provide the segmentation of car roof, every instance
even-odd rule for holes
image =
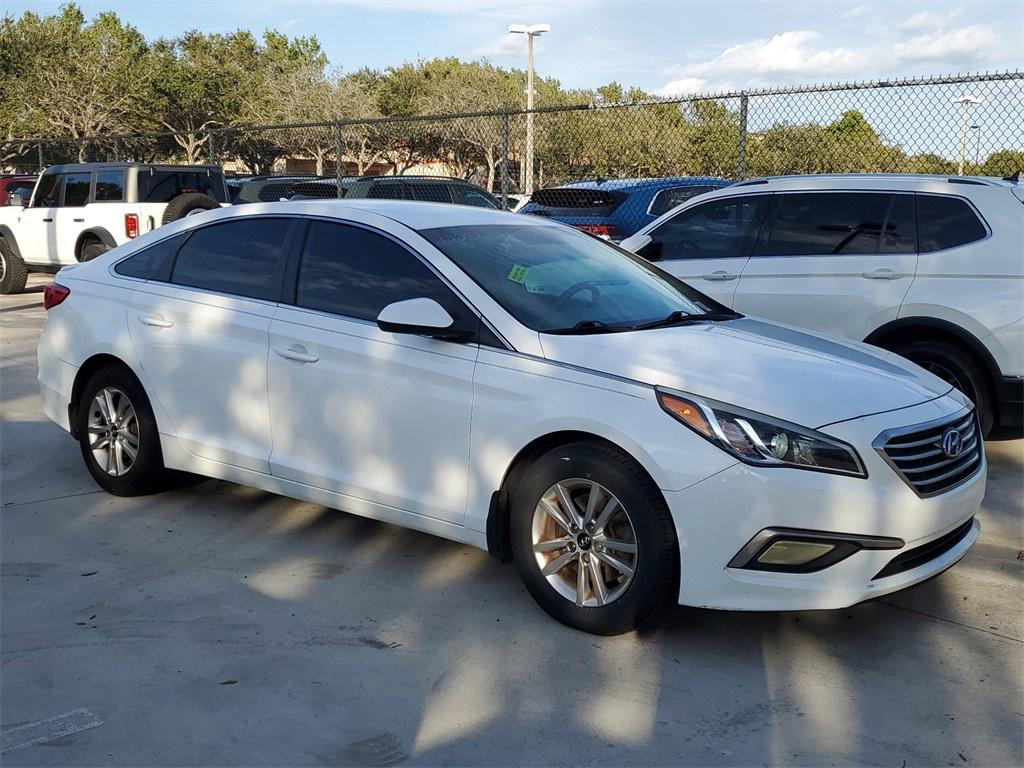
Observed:
[[[578,181],[552,187],[547,189],[568,188],[575,188],[613,190],[626,190],[647,188],[651,187],[705,185],[709,184],[724,185],[731,184],[729,180],[721,178],[706,176],[679,176],[675,177],[657,177],[614,179],[595,179]]]
[[[421,230],[449,226],[465,226],[495,224],[553,227],[563,227],[564,225],[538,217],[527,216],[488,208],[421,201],[371,199],[367,198],[351,199],[324,198],[294,201],[261,203],[220,209],[220,214],[226,218],[238,215],[283,214],[337,217],[344,220],[346,211],[362,211],[384,216],[415,230]]]
[[[993,177],[887,173],[823,174],[793,175],[748,179],[735,183],[732,188],[743,188],[758,187],[770,189],[803,188],[817,189],[856,188],[898,187],[913,188],[933,187],[937,185],[953,184],[968,187],[1015,187],[1016,182]]]

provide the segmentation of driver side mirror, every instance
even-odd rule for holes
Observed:
[[[17,192],[12,192],[9,196],[7,202],[7,206],[14,206],[25,207],[28,202],[23,200],[21,193]]]
[[[474,331],[456,327],[454,319],[436,300],[424,297],[405,300],[389,304],[382,309],[377,319],[377,324],[380,329],[387,332],[422,336],[451,341],[465,341],[473,336]]]

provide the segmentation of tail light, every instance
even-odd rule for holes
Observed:
[[[44,309],[48,310],[62,303],[70,294],[70,289],[64,286],[54,282],[46,285],[43,292],[43,303]]]
[[[609,240],[614,239],[621,239],[621,233],[618,228],[613,225],[601,224],[582,224],[580,225],[575,225],[577,229],[600,238]]]
[[[137,214],[129,213],[124,215],[125,234],[127,238],[132,239],[136,238],[139,233],[139,218]]]

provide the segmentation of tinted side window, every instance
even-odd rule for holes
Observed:
[[[52,174],[45,174],[39,179],[34,199],[33,198],[32,207],[50,207],[55,206],[59,203],[61,175],[56,173]]]
[[[403,184],[383,183],[381,184],[373,184],[366,193],[366,197],[374,199],[405,199],[406,197],[403,193]]]
[[[88,201],[91,181],[91,172],[74,173],[65,175],[65,183],[63,203],[63,207],[78,207],[86,205]]]
[[[452,203],[452,197],[450,185],[435,183],[409,183],[407,187],[412,199],[431,202]]]
[[[695,196],[714,189],[715,187],[694,185],[663,189],[656,194],[651,203],[649,213],[654,216],[658,217]]]
[[[200,171],[175,171],[146,168],[139,168],[137,177],[139,202],[164,203],[185,192],[198,192],[209,195],[219,202],[226,202],[226,196],[223,176],[219,173]]]
[[[965,201],[957,198],[934,195],[917,195],[918,215],[918,233],[921,252],[931,252],[963,245],[983,239],[987,234],[987,230],[973,210]]]
[[[450,187],[453,200],[456,204],[461,204],[494,209],[499,207],[483,190],[479,190],[471,186],[454,185]]]
[[[653,241],[663,243],[662,258],[673,259],[747,257],[750,253],[767,204],[767,195],[748,195],[709,201],[684,211],[665,222],[651,233]]]
[[[121,275],[143,279],[167,282],[170,278],[175,255],[189,233],[182,234],[163,240],[136,253],[115,265],[114,271]]]
[[[396,301],[424,297],[435,299],[454,315],[453,302],[461,304],[435,274],[409,251],[385,237],[357,227],[314,221],[310,225],[298,273],[296,302],[299,306],[366,320],[374,321],[385,306]]]
[[[172,283],[259,299],[274,300],[279,299],[285,258],[285,244],[291,223],[288,218],[254,218],[225,222],[196,230],[180,250],[173,269]]]
[[[124,183],[125,175],[124,171],[117,171],[99,171],[96,175],[95,201],[99,202],[114,201],[124,201]]]
[[[777,195],[778,202],[769,237],[763,256],[789,256],[842,254],[913,253],[915,249],[913,202],[911,196],[886,193],[798,193]]]

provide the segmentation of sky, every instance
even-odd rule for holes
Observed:
[[[316,35],[332,63],[348,72],[365,66],[383,68],[422,58],[453,56],[468,59],[484,57],[499,65],[525,67],[525,36],[506,34],[508,23],[549,23],[553,30],[536,42],[536,71],[557,78],[566,88],[592,88],[613,81],[665,96],[770,86],[1024,68],[1024,0],[929,2],[835,0],[742,2],[706,0],[560,0],[554,3],[531,0],[106,0],[78,0],[88,18],[111,9],[150,38],[174,36],[194,27],[209,32],[227,32],[243,26],[257,33],[271,27],[292,35]],[[63,0],[1,0],[0,9],[9,14],[55,12]]]

